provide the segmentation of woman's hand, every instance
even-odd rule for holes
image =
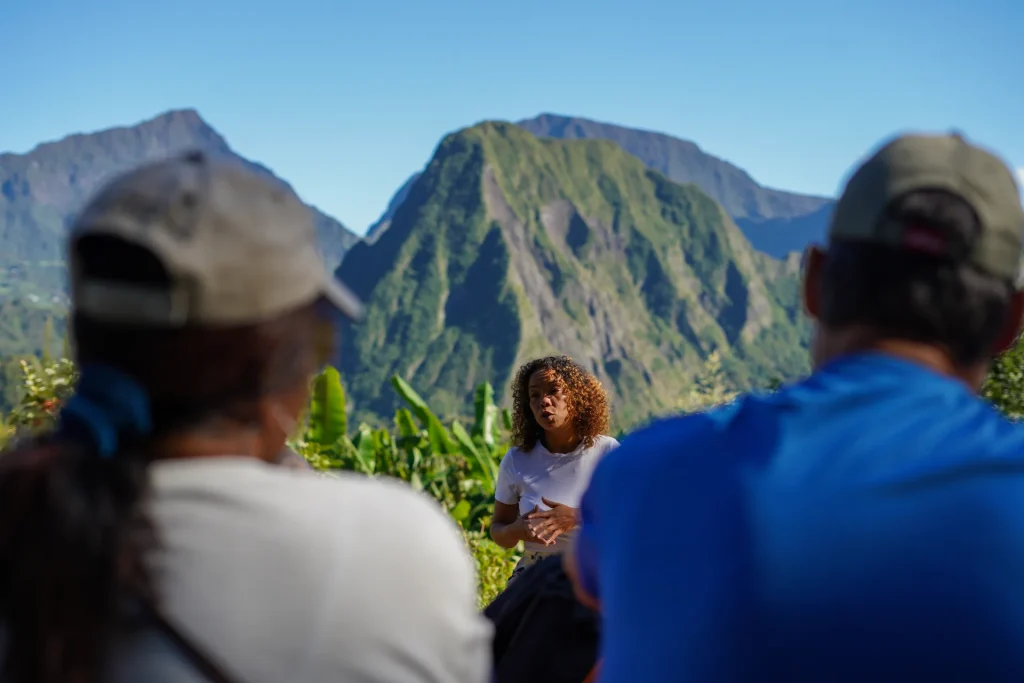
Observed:
[[[546,545],[552,545],[560,535],[576,527],[578,522],[577,509],[542,497],[542,502],[552,509],[545,511],[537,511],[536,508],[525,516],[526,524],[531,534],[538,538],[540,542]]]
[[[538,511],[538,505],[523,515],[519,515],[517,506],[496,502],[495,510],[490,529],[491,538],[500,546],[506,548],[513,548],[518,542],[522,541],[544,545],[551,545],[546,541],[537,537],[529,526],[526,517]]]
[[[547,541],[537,536],[529,521],[531,515],[538,513],[538,506],[535,505],[533,509],[517,519],[513,524],[517,537],[525,542],[545,545],[549,545],[554,541]]]

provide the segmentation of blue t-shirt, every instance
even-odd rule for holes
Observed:
[[[1024,426],[1010,423],[959,382],[913,364],[879,354],[859,354],[834,361],[803,382],[769,395],[746,396],[732,405],[700,415],[665,420],[630,436],[598,466],[581,504],[582,525],[575,550],[582,586],[602,603],[602,683],[658,682],[807,681],[1024,681]]]

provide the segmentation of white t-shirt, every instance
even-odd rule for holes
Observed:
[[[539,441],[530,452],[524,452],[516,447],[511,448],[502,459],[497,480],[495,497],[498,502],[510,505],[518,505],[520,515],[526,514],[537,504],[542,511],[550,508],[540,500],[543,498],[577,508],[590,480],[592,472],[601,458],[620,444],[615,439],[607,436],[598,436],[591,448],[584,448],[582,444],[573,452],[565,454],[552,454]],[[567,547],[575,533],[574,529],[559,536],[551,547],[533,543],[524,543],[526,550],[541,552],[560,552]]]
[[[344,474],[335,478],[266,464],[250,458],[229,457],[159,462],[151,466],[151,507],[164,547],[152,560],[168,617],[241,683],[319,682],[374,683],[485,683],[491,677],[491,624],[478,612],[474,564],[456,527],[436,502],[398,482]],[[205,681],[176,647],[160,634],[147,630],[121,643],[112,659],[109,681],[156,683]]]

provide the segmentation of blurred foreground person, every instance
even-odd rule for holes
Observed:
[[[814,319],[813,376],[772,395],[746,396],[727,408],[664,421],[631,436],[599,465],[581,505],[582,528],[566,564],[581,600],[603,611],[601,683],[680,681],[747,682],[1024,681],[1024,427],[1010,423],[977,395],[993,356],[1011,346],[1020,328],[1023,298],[1017,287],[1024,221],[1018,188],[1006,163],[957,136],[912,136],[890,140],[852,174],[834,211],[827,249],[812,248],[807,255],[804,291],[806,309]]]
[[[490,676],[490,626],[477,612],[473,564],[455,528],[438,505],[401,485],[353,476],[328,479],[275,464],[308,398],[309,380],[332,351],[331,315],[359,316],[359,303],[328,274],[318,254],[309,212],[293,194],[241,168],[193,153],[138,169],[113,181],[88,205],[72,228],[69,247],[73,334],[81,377],[74,396],[62,410],[56,432],[0,456],[0,675],[5,683],[214,681],[483,682]]]

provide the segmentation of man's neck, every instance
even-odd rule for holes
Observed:
[[[236,457],[241,456],[264,460],[270,460],[262,455],[263,445],[256,431],[244,429],[219,429],[211,428],[191,430],[170,434],[160,439],[150,447],[152,459],[184,459],[218,457],[227,455]],[[274,457],[278,454],[280,450],[274,450]]]
[[[985,378],[985,367],[963,369],[954,362],[947,351],[938,346],[902,339],[881,339],[857,330],[851,330],[845,333],[832,334],[819,365],[839,357],[859,353],[875,352],[912,363],[929,369],[935,372],[961,381],[975,391],[979,390]]]

